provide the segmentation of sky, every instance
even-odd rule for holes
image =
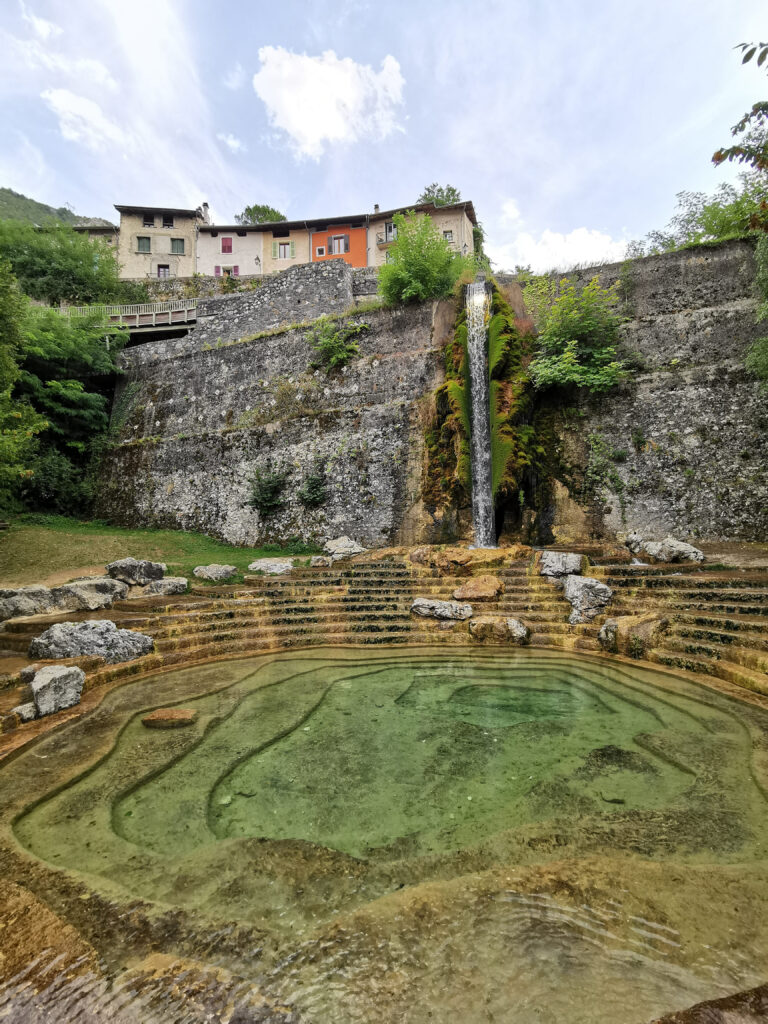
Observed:
[[[473,205],[487,233],[487,251],[499,270],[529,264],[536,270],[622,257],[626,243],[668,223],[682,190],[710,192],[737,170],[712,167],[711,154],[730,139],[730,128],[768,89],[768,75],[753,63],[743,66],[734,45],[768,36],[766,0],[387,0],[227,0],[3,0],[0,4],[0,123],[0,184],[55,206],[70,204],[78,214],[118,220],[112,204],[194,207],[207,200],[216,223],[228,223],[248,203],[269,203],[293,219],[358,214],[410,204],[430,182],[454,185]]]

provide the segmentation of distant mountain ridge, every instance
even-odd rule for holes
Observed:
[[[74,226],[90,225],[95,226],[110,226],[111,222],[102,218],[91,218],[77,215],[73,211],[66,207],[55,208],[25,196],[3,186],[0,190],[0,220],[17,220],[38,225],[43,225],[53,220]]]

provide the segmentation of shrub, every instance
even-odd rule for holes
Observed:
[[[327,499],[327,478],[324,464],[320,460],[316,461],[312,470],[305,478],[302,486],[298,492],[299,501],[307,508],[315,508],[325,503]]]
[[[320,316],[306,336],[319,356],[311,365],[316,368],[321,367],[330,370],[339,369],[359,353],[358,337],[371,328],[368,323],[351,321],[341,324],[327,316]]]
[[[265,467],[256,469],[250,481],[251,493],[248,502],[249,506],[256,508],[263,517],[269,517],[279,510],[284,504],[282,495],[291,471],[285,467],[274,467],[269,464]]]
[[[596,276],[583,289],[566,280],[560,282],[559,293],[553,298],[550,306],[539,309],[539,353],[529,366],[530,374],[535,388],[564,387],[584,388],[592,393],[603,392],[618,384],[626,375],[623,364],[616,360],[616,344],[619,326],[624,321],[618,310],[617,284],[605,289],[601,286]]]
[[[397,230],[397,237],[388,252],[388,261],[379,271],[379,291],[388,305],[418,301],[449,296],[454,285],[468,265],[473,263],[472,259],[456,254],[441,236],[428,215],[416,217],[412,212],[407,215],[395,214],[393,219]]]

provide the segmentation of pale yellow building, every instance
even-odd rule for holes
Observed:
[[[120,213],[120,227],[118,245],[118,258],[121,268],[121,277],[127,279],[190,277],[196,272],[197,232],[199,225],[209,223],[207,203],[194,210],[116,205],[115,209]]]
[[[311,228],[307,221],[286,221],[261,226],[263,241],[263,272],[267,274],[279,272],[293,266],[311,262]]]
[[[381,212],[376,206],[368,222],[368,266],[380,266],[386,262],[387,252],[396,238],[396,227],[393,219],[396,214],[406,214],[412,209],[416,216],[429,215],[441,236],[456,252],[467,256],[474,251],[473,227],[478,223],[471,200],[445,206],[436,206],[432,203],[415,204],[411,207],[403,207]]]

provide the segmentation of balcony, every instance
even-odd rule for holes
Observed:
[[[385,248],[391,245],[395,241],[397,237],[396,233],[382,232],[376,234],[376,242],[378,248]]]

